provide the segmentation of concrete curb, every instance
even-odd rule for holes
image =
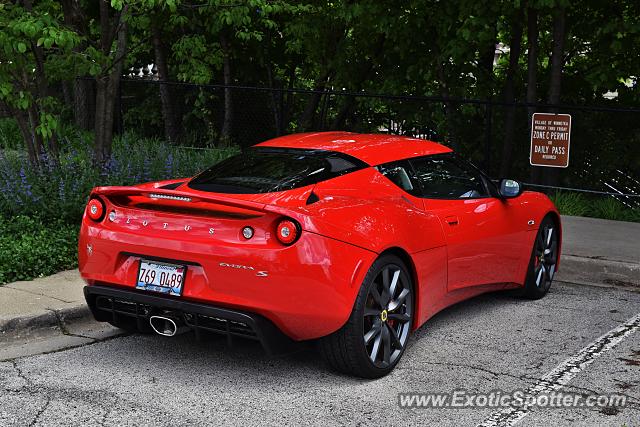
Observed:
[[[640,264],[599,258],[592,258],[577,256],[567,254],[561,256],[561,264],[555,280],[581,284],[603,284],[624,287],[636,287],[640,288]]]
[[[57,327],[64,329],[67,324],[79,321],[85,320],[91,317],[91,313],[86,304],[82,304],[62,309],[49,309],[45,312],[23,316],[19,316],[5,319],[0,319],[0,334],[15,334],[24,333],[36,330]]]

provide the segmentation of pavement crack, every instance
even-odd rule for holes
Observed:
[[[18,377],[23,380],[26,384],[21,388],[23,389],[27,388],[27,387],[32,385],[32,381],[26,376],[18,364],[16,360],[11,360],[12,366]]]
[[[52,399],[47,395],[45,395],[45,399],[46,399],[45,403],[39,411],[38,411],[33,419],[29,425],[31,427],[35,426],[38,421],[43,413],[44,413],[50,404]]]
[[[128,336],[129,334],[124,333],[124,334],[110,336],[105,338],[95,338],[78,335],[70,334],[68,335],[77,337],[91,339],[91,342],[84,343],[76,345],[72,345],[59,348],[53,350],[40,352],[36,354],[21,356],[14,357],[5,359],[0,359],[0,362],[13,362],[20,359],[32,357],[38,355],[46,355],[53,354],[92,345],[109,341],[115,339]]]
[[[70,333],[67,328],[63,318],[62,317],[58,310],[52,309],[48,309],[47,307],[47,310],[53,313],[56,318],[58,328],[61,330],[64,335],[70,335]]]
[[[81,338],[91,339],[95,341],[99,341],[92,337],[73,333],[69,331],[63,317],[59,311],[54,309],[46,309],[53,313],[56,318],[57,325],[63,335]]]

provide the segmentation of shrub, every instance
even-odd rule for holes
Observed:
[[[561,214],[575,216],[585,216],[589,210],[588,201],[583,194],[574,192],[556,192],[551,198]]]
[[[7,218],[0,216],[0,284],[21,280],[26,280],[51,274],[77,266],[77,246],[78,226],[65,224],[60,221],[44,224],[41,220],[24,216],[18,216]]]
[[[582,216],[621,221],[629,221],[640,222],[640,208],[628,206],[613,197],[607,196],[589,196],[579,193],[561,192],[557,192],[551,196],[551,198],[562,215]]]
[[[16,121],[10,118],[0,118],[0,149],[17,150],[22,149],[23,145],[23,139]]]
[[[125,185],[171,178],[189,177],[236,152],[236,149],[218,150],[214,149],[198,150],[172,146],[157,140],[139,139],[132,135],[127,135],[114,141],[113,154],[101,169],[93,166],[90,144],[86,139],[87,134],[78,133],[74,139],[65,141],[65,149],[55,161],[43,155],[42,165],[37,168],[30,165],[24,152],[16,151],[0,150],[0,212],[6,216],[23,215],[42,218],[46,221],[61,220],[70,224],[78,223],[90,191],[94,186],[111,185]]]

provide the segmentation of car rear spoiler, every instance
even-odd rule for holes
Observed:
[[[109,197],[126,196],[133,197],[140,196],[147,197],[152,201],[168,201],[188,203],[194,203],[203,202],[256,211],[264,213],[265,204],[251,201],[222,196],[218,194],[211,194],[204,192],[189,192],[156,188],[129,186],[108,186],[104,187],[97,187],[92,190],[91,196],[102,196]]]

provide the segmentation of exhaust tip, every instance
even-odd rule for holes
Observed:
[[[172,319],[167,317],[154,315],[150,317],[149,321],[150,325],[154,331],[158,334],[163,336],[172,337],[177,333],[178,328],[176,322]]]

